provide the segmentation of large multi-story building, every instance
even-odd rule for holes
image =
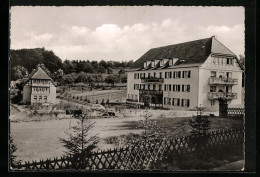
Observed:
[[[218,109],[218,98],[223,98],[227,100],[228,104],[233,105],[240,105],[242,101],[242,73],[243,69],[238,60],[235,54],[228,49],[214,37],[188,42],[151,49],[135,62],[135,64],[139,64],[143,63],[142,67],[136,71],[128,72],[127,79],[127,102],[143,105],[148,105],[152,107],[159,107],[175,109],[188,109],[200,106],[214,109]]]
[[[55,103],[56,97],[56,88],[54,83],[52,79],[39,67],[38,69],[34,69],[29,75],[25,84],[23,88],[23,102],[28,102],[32,104],[37,103]]]

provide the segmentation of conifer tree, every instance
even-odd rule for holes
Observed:
[[[97,146],[97,144],[99,141],[99,139],[97,135],[91,136],[89,134],[90,130],[94,127],[95,122],[91,122],[89,117],[85,114],[78,113],[74,113],[74,117],[78,118],[77,125],[73,126],[71,132],[64,132],[68,135],[68,139],[62,138],[60,138],[60,141],[66,149],[67,150],[65,154],[72,157],[72,164],[74,164],[74,168],[78,169],[82,169],[86,168],[87,164],[85,160]]]

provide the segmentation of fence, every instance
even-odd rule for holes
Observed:
[[[243,117],[244,115],[244,108],[227,108],[227,116],[232,117]]]
[[[35,161],[31,162],[26,162],[23,164],[19,163],[12,168],[15,170],[50,170],[73,169],[96,170],[105,170],[109,169],[118,170],[141,170],[139,169],[147,170],[156,169],[153,165],[155,162],[163,158],[166,154],[170,154],[177,157],[185,154],[192,153],[200,149],[202,153],[210,150],[214,147],[220,147],[224,148],[233,145],[242,145],[244,141],[244,128],[238,129],[225,129],[221,130],[213,131],[207,134],[207,142],[204,147],[203,151],[198,144],[198,141],[194,141],[202,137],[186,136],[182,137],[168,140],[162,139],[145,142],[139,142],[127,147],[121,148],[117,148],[113,150],[101,151],[95,152],[81,161],[70,156],[59,158],[60,159],[54,158],[53,160],[49,159],[44,161],[42,160],[38,162]]]

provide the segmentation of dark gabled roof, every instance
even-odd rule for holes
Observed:
[[[184,62],[177,61],[174,65],[187,64],[195,64],[202,63],[207,59],[211,52],[212,38],[204,38],[206,39],[202,39],[188,42],[171,45],[155,48],[151,49],[147,52],[134,63],[134,67],[142,67],[144,62],[146,61],[159,59],[172,58],[178,58]]]

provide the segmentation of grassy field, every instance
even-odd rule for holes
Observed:
[[[126,90],[102,90],[84,91],[82,92],[77,90],[73,90],[68,92],[69,93],[76,98],[76,97],[80,97],[85,100],[87,98],[89,99],[91,103],[95,103],[97,99],[99,104],[102,100],[106,101],[108,98],[110,103],[113,102],[125,102],[126,100]]]
[[[34,121],[28,122],[11,122],[11,132],[15,144],[17,144],[17,160],[27,161],[45,159],[47,158],[60,157],[65,150],[59,140],[59,138],[65,137],[64,132],[72,126],[76,124],[76,119],[63,119],[59,120]],[[123,110],[118,110],[116,113],[117,117],[108,119],[103,118],[91,120],[96,122],[94,129],[89,134],[97,134],[101,139],[98,145],[98,149],[116,148],[116,144],[107,143],[107,139],[113,137],[118,137],[132,133],[135,134],[141,134],[144,130],[137,128],[137,121],[144,120],[144,115],[147,113],[143,110],[130,110],[127,109]],[[197,114],[193,111],[178,111],[170,110],[172,111],[160,110],[148,110],[153,115],[150,119],[157,120],[158,125],[167,129],[172,136],[181,136],[189,133],[190,129],[188,123],[192,115]],[[243,122],[234,119],[212,118],[211,121],[211,130],[234,127],[239,127],[243,125]],[[13,115],[20,113],[19,111],[15,110],[11,111]]]

